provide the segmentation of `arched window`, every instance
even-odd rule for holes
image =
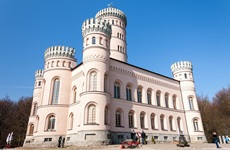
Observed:
[[[114,85],[114,98],[120,99],[120,83],[119,82],[115,82]]]
[[[72,130],[73,128],[74,116],[72,112],[69,116],[69,130]]]
[[[132,100],[131,93],[132,90],[131,85],[127,85],[126,88],[126,100],[132,101],[130,100]]]
[[[185,72],[184,76],[186,80],[187,78],[187,74]]]
[[[189,97],[189,104],[190,110],[194,110],[193,98],[191,97]]]
[[[97,89],[97,73],[94,71],[90,73],[90,91],[96,91]]]
[[[179,132],[183,131],[181,129],[181,118],[179,116],[177,119],[177,123]]]
[[[161,129],[161,130],[165,130],[164,121],[164,117],[166,116],[162,115],[160,117]]]
[[[153,112],[150,117],[151,121],[151,127],[152,129],[156,129],[155,124],[155,114]]]
[[[129,121],[129,128],[133,128],[134,126],[134,112],[133,111],[129,111],[129,115],[128,113],[129,117],[128,115]]]
[[[165,104],[166,108],[169,108],[169,101],[168,103],[169,94],[167,93],[165,93]]]
[[[137,99],[139,103],[142,103],[142,87],[139,86],[137,89]]]
[[[104,118],[104,124],[108,124],[108,115],[109,117],[108,112],[108,106],[105,107]]]
[[[103,44],[102,41],[102,37],[100,37],[99,40],[99,44],[102,45]]]
[[[152,91],[153,90],[149,89],[147,91],[147,100],[149,105],[153,104],[151,103],[152,99],[151,100],[152,95]]]
[[[75,87],[73,91],[73,103],[76,103],[77,95],[77,88]]]
[[[161,92],[159,91],[157,91],[156,94],[157,106],[161,106],[160,102],[160,98]]]
[[[194,131],[199,131],[198,119],[194,119],[193,122],[194,127]]]
[[[89,43],[89,38],[87,38],[86,41],[86,47]]]
[[[177,109],[176,100],[176,95],[173,95],[173,105],[174,109]]]
[[[96,106],[93,104],[92,104],[88,106],[88,114],[87,123],[91,124],[96,123]]]
[[[140,117],[140,124],[142,129],[145,128],[145,113],[143,112],[141,112]]]
[[[54,130],[55,128],[55,122],[56,120],[54,115],[52,115],[48,117],[48,125],[47,130],[50,131]]]
[[[173,117],[171,115],[169,118],[169,123],[170,129],[172,132],[173,128]]]
[[[96,44],[96,38],[94,37],[92,37],[92,44]]]
[[[38,84],[38,86],[41,86],[41,81],[39,81]]]
[[[35,102],[33,110],[33,115],[32,113],[33,116],[37,115],[38,104],[36,103]]]
[[[34,131],[34,124],[30,124],[29,132],[29,136],[32,136]]]
[[[117,33],[117,38],[119,38],[119,33]]]
[[[122,125],[122,121],[121,123],[122,119],[122,112],[119,108],[116,112],[116,127],[121,127]]]
[[[60,87],[60,80],[59,79],[55,79],[53,83],[52,98],[51,104],[58,104],[59,93]]]

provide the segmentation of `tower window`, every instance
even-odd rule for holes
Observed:
[[[96,44],[96,38],[94,37],[92,37],[92,44]]]

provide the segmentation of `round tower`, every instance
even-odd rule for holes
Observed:
[[[41,98],[43,83],[43,70],[37,70],[35,73],[35,81],[33,95],[33,105],[35,102],[38,106],[41,105]]]
[[[83,91],[80,95],[81,99],[80,105],[80,109],[81,115],[81,124],[79,128],[78,136],[77,140],[84,141],[86,137],[89,141],[97,139],[98,142],[107,143],[109,142],[108,136],[110,128],[107,121],[105,123],[105,115],[106,109],[110,102],[110,96],[107,92],[108,83],[107,80],[109,70],[110,50],[109,52],[111,33],[111,26],[108,21],[100,19],[96,19],[92,18],[85,21],[82,26],[82,34],[84,43],[83,44],[83,66],[84,82]],[[88,137],[87,137],[89,132],[93,135]],[[92,113],[91,110],[95,110]]]
[[[197,142],[206,141],[206,137],[205,137],[203,128],[202,119],[199,110],[196,96],[194,80],[193,75],[193,67],[191,62],[187,61],[181,61],[175,63],[171,66],[171,70],[173,75],[175,79],[180,81],[180,85],[182,97],[183,105],[184,105],[185,115],[187,126],[188,132],[191,142]]]
[[[68,107],[70,99],[70,92],[72,80],[71,76],[72,72],[72,68],[76,67],[76,60],[74,56],[75,51],[74,48],[61,46],[54,46],[47,48],[44,54],[44,71],[38,71],[36,75],[39,84],[40,79],[42,79],[42,87],[40,93],[40,102],[41,106],[38,108],[37,112],[39,115],[39,120],[43,120],[39,124],[37,131],[35,135],[38,138],[35,138],[35,143],[39,143],[45,141],[40,139],[43,138],[44,133],[52,139],[53,142],[58,141],[59,136],[62,135],[64,136],[66,133],[66,124],[62,124],[59,122],[67,122],[68,111]],[[53,120],[53,125],[48,124],[49,120]],[[43,72],[43,79],[42,77]]]
[[[127,50],[126,33],[127,19],[125,13],[118,9],[110,5],[109,7],[101,10],[96,14],[95,18],[106,20],[110,23],[112,27],[112,31],[110,47],[110,57],[121,61],[123,62],[127,62]]]

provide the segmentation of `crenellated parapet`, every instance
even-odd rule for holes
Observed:
[[[171,67],[171,70],[173,74],[179,71],[188,71],[192,72],[193,71],[193,67],[191,62],[187,61],[182,61],[174,63]]]
[[[108,36],[109,36],[110,39],[112,31],[110,23],[108,21],[99,19],[92,18],[90,19],[89,19],[83,22],[82,29],[82,36],[85,37],[85,35],[86,35],[93,32],[93,33],[96,32],[102,32]]]
[[[127,19],[125,13],[118,9],[114,7],[107,7],[109,8],[105,8],[101,10],[96,14],[95,18],[99,18],[103,19],[104,17],[108,17],[112,16],[117,17],[123,20],[123,21],[125,25],[126,28],[127,24]]]
[[[35,78],[43,78],[43,74],[44,74],[43,70],[37,70],[35,73]]]
[[[74,58],[75,50],[75,49],[71,47],[59,46],[54,46],[47,48],[44,54],[44,57],[45,61],[50,58],[61,57]]]

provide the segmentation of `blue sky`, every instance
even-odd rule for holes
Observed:
[[[71,46],[76,49],[75,59],[76,57],[78,64],[82,62],[82,43],[81,26],[84,20],[95,16],[98,11],[106,7],[109,3],[113,2],[113,5],[124,12],[128,18],[127,35],[128,63],[169,77],[173,77],[169,66],[178,61],[186,60],[193,62],[194,75],[197,94],[207,96],[211,99],[220,89],[228,87],[230,80],[230,63],[229,59],[230,55],[230,0],[140,0],[142,1],[126,0],[60,0],[0,0],[0,73],[0,98],[4,98],[7,94],[12,100],[17,100],[23,96],[32,96],[33,92],[35,70],[43,69],[44,61],[44,52],[48,47],[58,45]]]

